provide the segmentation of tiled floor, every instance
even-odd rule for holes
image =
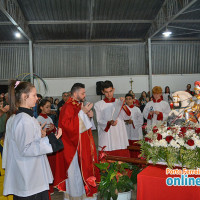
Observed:
[[[58,192],[56,189],[55,192],[52,196],[51,194],[51,200],[63,200],[63,192]],[[136,191],[135,189],[132,193],[132,197],[131,200],[136,200]]]
[[[58,192],[58,190],[55,190],[55,192],[52,196],[51,194],[51,199],[54,200],[63,200],[63,192]],[[93,136],[96,147],[97,149],[98,147],[98,138],[97,131],[93,131]],[[135,185],[135,189],[132,193],[132,196],[131,200],[136,200],[136,190],[137,190]]]

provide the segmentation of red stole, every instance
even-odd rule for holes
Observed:
[[[41,116],[46,119],[48,118],[47,114],[40,113],[39,116]]]
[[[133,104],[128,107],[132,108],[134,107],[134,106]]]
[[[110,101],[106,96],[103,100],[107,103],[110,103],[115,102],[115,98],[112,98]]]
[[[157,120],[161,120],[162,122],[163,118],[163,114],[164,113],[160,112],[159,113],[157,116]],[[153,102],[156,103],[158,103],[162,101],[163,100],[163,96],[161,95],[160,99],[156,100],[153,98]],[[154,116],[149,114],[147,119],[151,120],[153,117]]]
[[[67,102],[63,106],[59,118],[59,127],[62,128],[63,133],[61,138],[65,148],[56,154],[56,171],[54,179],[54,184],[59,190],[66,191],[65,182],[67,178],[67,172],[77,150],[78,152],[78,157],[80,165],[79,164],[82,175],[83,181],[84,182],[87,196],[91,196],[97,192],[97,188],[92,186],[88,184],[87,179],[92,176],[96,176],[98,182],[99,180],[98,171],[94,164],[97,160],[96,148],[94,142],[91,131],[91,129],[80,134],[79,131],[79,121],[78,114],[81,108],[81,104],[72,98],[70,97]]]
[[[161,98],[157,100],[153,98],[153,102],[156,103],[158,103],[162,101],[163,100],[162,97]]]
[[[128,107],[130,108],[134,108],[134,105],[133,104]],[[134,123],[132,123],[134,130],[135,128]]]

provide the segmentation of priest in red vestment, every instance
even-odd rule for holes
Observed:
[[[97,156],[96,149],[92,134],[91,127],[92,127],[91,118],[93,117],[93,113],[91,109],[93,104],[89,103],[83,107],[83,102],[85,99],[85,88],[84,84],[77,83],[72,86],[71,92],[72,96],[68,100],[63,106],[60,113],[59,122],[59,127],[62,128],[63,132],[62,140],[64,145],[64,149],[56,154],[56,168],[54,184],[58,189],[62,191],[66,191],[64,199],[85,199],[88,197],[94,197],[97,192],[97,189],[95,181],[99,182],[99,175],[98,170],[95,165],[97,162]]]

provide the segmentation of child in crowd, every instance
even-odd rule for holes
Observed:
[[[170,104],[173,100],[172,99],[172,95],[171,95],[169,86],[166,86],[165,88],[165,92],[163,94],[163,100],[169,103]]]
[[[137,106],[134,106],[133,101],[134,100],[132,95],[129,92],[125,97],[125,101],[128,107],[131,112],[131,117],[129,120],[125,120],[126,124],[126,128],[129,141],[129,145],[133,145],[131,146],[138,145],[134,143],[138,141],[138,140],[143,139],[142,127],[143,123],[143,116],[140,110]],[[140,152],[131,152],[131,157],[138,157],[139,153]]]
[[[50,100],[46,99],[43,99],[39,102],[38,107],[38,115],[37,119],[40,124],[47,124],[43,127],[47,129],[46,130],[47,135],[50,135],[48,134],[52,133],[56,134],[57,129],[54,125],[52,120],[48,115],[51,111],[51,104]],[[48,155],[48,159],[50,164],[53,175],[54,177],[55,171],[55,162],[56,160],[55,153]],[[50,188],[50,193],[53,193],[54,191],[53,186],[51,183]]]
[[[51,170],[47,159],[46,154],[50,153],[55,152],[63,148],[62,142],[60,138],[62,134],[62,130],[60,128],[57,135],[53,134],[53,133],[46,137],[46,133],[35,118],[33,116],[33,112],[32,108],[34,107],[37,100],[37,94],[36,89],[33,84],[26,82],[12,81],[9,87],[9,98],[10,112],[11,114],[17,112],[13,120],[7,151],[5,154],[7,157],[5,171],[4,188],[3,195],[14,194],[13,200],[30,200],[34,199],[41,200],[48,200],[49,198],[48,192],[49,188],[49,184],[53,182],[53,178]],[[5,137],[8,135],[6,133]]]
[[[144,90],[141,94],[140,99],[139,97],[140,107],[141,112],[143,112],[143,110],[146,105],[149,101],[149,98],[146,92]]]

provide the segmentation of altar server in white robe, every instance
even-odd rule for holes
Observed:
[[[133,105],[133,96],[130,94],[126,94],[125,99],[125,101],[128,107],[131,112],[131,118],[129,120],[125,120],[126,124],[126,128],[128,136],[129,142],[130,146],[131,145],[136,141],[143,139],[142,127],[143,123],[143,116],[139,108]]]
[[[155,86],[152,90],[153,96],[153,100],[147,103],[143,111],[144,118],[147,119],[147,126],[148,130],[155,126],[161,122],[165,121],[167,118],[171,110],[169,104],[167,103],[169,102],[163,101],[162,94],[162,88],[158,86]]]
[[[99,150],[101,150],[101,148],[105,146],[104,151],[109,155],[113,155],[125,157],[130,157],[129,151],[127,149],[128,144],[129,146],[127,133],[124,120],[129,119],[131,114],[130,110],[124,105],[118,117],[115,121],[112,120],[112,116],[114,112],[116,104],[116,103],[121,100],[118,99],[113,98],[114,93],[115,89],[111,81],[105,81],[102,85],[102,92],[105,96],[104,100],[99,101],[95,104],[94,108],[96,112],[96,116],[98,125],[98,138]],[[125,99],[120,98],[123,100]]]
[[[138,146],[137,142],[142,139],[143,139],[142,127],[143,123],[143,115],[138,107],[133,104],[134,99],[132,94],[129,93],[125,95],[125,101],[128,108],[131,112],[131,115],[129,120],[125,120],[126,128],[128,136],[129,141],[129,145],[134,146]],[[137,151],[132,151],[130,152],[130,156],[133,158],[138,158],[140,151],[139,150]]]
[[[33,112],[31,108],[34,107],[37,99],[37,93],[34,85],[29,82],[12,81],[9,87],[9,96],[10,114],[16,113],[15,117],[14,117],[12,122],[12,126],[8,125],[12,130],[8,136],[9,142],[5,153],[6,157],[5,171],[4,188],[3,194],[5,195],[14,194],[13,200],[21,200],[19,199],[27,200],[35,199],[40,200],[48,200],[49,198],[48,192],[49,188],[49,184],[53,181],[51,170],[47,159],[46,154],[57,151],[63,148],[62,141],[59,139],[62,134],[62,130],[60,128],[56,137],[53,133],[47,137],[45,130],[42,130],[40,125],[37,120],[33,116]]]

